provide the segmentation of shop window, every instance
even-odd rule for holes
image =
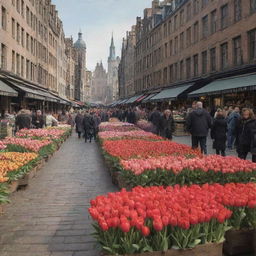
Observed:
[[[241,0],[234,0],[234,21],[236,22],[240,20],[241,20],[242,12]]]
[[[212,48],[211,50],[210,48],[210,68],[212,72],[216,71],[216,48]]]
[[[241,36],[234,38],[233,41],[233,57],[234,65],[241,65],[242,63],[242,57],[241,40]]]
[[[249,58],[251,61],[256,60],[256,29],[253,30],[248,33],[249,45]]]
[[[250,9],[251,13],[255,13],[256,11],[256,0],[250,0]]]
[[[202,18],[202,37],[205,38],[208,36],[208,15],[206,15],[206,16]]]
[[[1,22],[2,26],[3,31],[4,30],[7,30],[7,13],[6,9],[2,6],[1,10],[2,14]]]
[[[186,77],[188,80],[191,76],[191,58],[187,58],[186,61]]]
[[[220,48],[221,48],[221,69],[224,69],[228,67],[228,43],[223,43],[225,44],[222,44]]]
[[[205,52],[202,52],[202,74],[206,74],[207,72],[207,51],[203,51]]]
[[[1,44],[1,68],[3,69],[7,69],[7,47],[3,44]]]
[[[194,43],[198,42],[199,38],[199,23],[197,22],[195,23],[194,24]]]
[[[211,34],[215,33],[217,30],[217,10],[215,10],[211,12]]]
[[[194,72],[194,77],[197,77],[199,73],[199,61],[198,54],[197,54],[193,56],[193,60]]]
[[[224,28],[228,27],[228,4],[227,4],[221,7],[221,29],[226,29]]]

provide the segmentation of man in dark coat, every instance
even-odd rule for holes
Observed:
[[[158,108],[155,108],[151,114],[149,118],[149,121],[155,126],[156,130],[156,134],[158,135],[160,134],[161,122],[161,114]]]
[[[213,148],[215,148],[217,156],[218,154],[219,156],[221,151],[221,155],[224,156],[226,155],[225,150],[226,150],[227,132],[228,128],[227,127],[227,122],[224,116],[224,114],[222,110],[220,109],[218,109],[216,113],[216,116],[213,123],[211,131],[211,137],[214,141],[213,146]]]
[[[42,114],[41,110],[37,110],[35,115],[32,116],[32,126],[33,124],[34,128],[39,129],[44,127],[45,125],[45,118]]]
[[[207,148],[206,144],[208,132],[211,127],[212,121],[210,114],[204,109],[203,110],[203,106],[202,102],[197,102],[196,106],[196,110],[192,111],[189,115],[187,119],[187,127],[192,136],[192,148],[198,148],[198,144],[200,143],[201,152],[205,154],[207,154]]]
[[[28,110],[22,109],[18,115],[17,116],[15,121],[16,129],[17,131],[23,129],[30,129],[31,127],[31,118],[30,111]]]
[[[94,125],[94,121],[92,115],[91,116],[87,110],[83,120],[84,133],[85,137],[85,141],[86,143],[89,138],[89,140],[90,144],[93,136]]]
[[[127,122],[133,124],[137,123],[136,122],[136,116],[135,111],[131,108],[130,108],[127,115]]]
[[[161,136],[170,140],[172,140],[172,134],[175,130],[175,126],[174,119],[173,119],[171,110],[168,109],[164,111],[164,115],[161,118],[161,122],[160,120],[161,126],[161,132],[160,134]]]
[[[77,134],[78,132],[78,136],[79,140],[81,138],[81,134],[82,134],[84,129],[83,128],[83,121],[84,117],[81,113],[80,111],[75,118],[76,130]]]
[[[238,157],[242,159],[246,159],[249,152],[253,153],[252,154],[252,161],[256,163],[256,150],[255,145],[256,145],[255,141],[256,137],[256,121],[252,110],[246,108],[242,110],[242,116],[241,118],[237,120],[236,128],[235,129],[235,133],[237,141],[237,149]]]

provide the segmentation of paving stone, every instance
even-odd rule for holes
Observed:
[[[59,151],[51,158],[37,175],[26,189],[13,194],[11,197],[11,204],[6,207],[5,215],[0,216],[0,256],[93,256],[100,255],[99,251],[95,249],[94,238],[90,235],[93,232],[92,223],[87,210],[90,204],[90,199],[98,195],[117,190],[117,188],[111,183],[111,179],[105,166],[97,144],[85,144],[82,140],[78,140],[74,135],[64,143]]]

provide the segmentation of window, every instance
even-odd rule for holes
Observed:
[[[169,68],[169,81],[172,82],[174,81],[174,74],[173,71],[174,73],[173,66],[174,65],[170,65]]]
[[[194,15],[196,15],[199,11],[199,0],[194,0],[193,3],[194,4],[193,7]]]
[[[28,7],[26,7],[26,19],[28,26],[30,22],[30,18],[29,15],[30,17],[30,12]]]
[[[29,52],[30,47],[29,49],[29,38],[30,38],[28,33],[26,33],[26,48]]]
[[[207,51],[203,51],[205,52],[202,52],[202,74],[206,74],[207,72]]]
[[[253,30],[248,33],[249,45],[249,58],[252,62],[252,60],[256,60],[256,29]]]
[[[241,0],[234,0],[234,21],[236,22],[240,20],[241,20],[242,11],[241,7],[242,8],[241,4]]]
[[[7,69],[7,49],[5,45],[3,44],[1,44],[1,68],[3,69]]]
[[[191,58],[187,58],[186,61],[186,76],[188,80],[191,76]]]
[[[177,18],[178,20],[177,16],[177,14],[174,18],[174,30],[177,30],[178,25],[177,22]]]
[[[221,7],[221,29],[225,29],[228,25],[228,4],[227,4]]]
[[[187,33],[186,39],[187,43],[187,47],[191,45],[191,27],[189,27],[186,32],[187,32],[186,35]]]
[[[199,38],[199,24],[197,21],[194,25],[194,43],[198,42]]]
[[[199,72],[198,73],[199,69],[198,67],[199,65],[198,58],[198,54],[197,54],[193,56],[193,60],[194,70],[194,75],[195,77],[198,76]]]
[[[224,69],[228,67],[228,43],[225,43],[221,45],[221,69]]]
[[[165,45],[164,50],[165,48],[164,52],[165,54],[164,53],[166,59],[168,56],[168,43],[165,43]]]
[[[167,24],[165,22],[164,27],[164,37],[168,36],[167,35]]]
[[[211,71],[216,71],[216,48],[212,48],[210,51],[210,67]]]
[[[15,21],[12,17],[12,36],[15,40]]]
[[[178,37],[175,37],[174,48],[174,54],[177,54],[178,52]]]
[[[16,54],[16,74],[20,75],[20,55],[18,54]]]
[[[208,36],[208,15],[206,15],[206,16],[202,18],[202,37],[205,38]]]
[[[20,42],[20,26],[17,22],[16,29],[16,39],[19,44]]]
[[[191,18],[191,4],[190,2],[187,6],[187,12],[186,17],[187,15],[186,19],[188,22]]]
[[[241,36],[234,38],[233,41],[233,59],[234,65],[241,65],[242,63],[242,57],[241,40]]]
[[[21,56],[21,76],[24,77],[24,58],[25,57]]]
[[[203,8],[208,4],[209,0],[202,0],[202,8]]]
[[[211,34],[215,33],[217,30],[217,10],[215,10],[211,12]]]
[[[174,80],[175,82],[178,78],[178,63],[175,63],[174,66]]]
[[[184,69],[183,65],[183,61],[184,60],[180,61],[180,80],[184,79],[183,78]]]
[[[184,10],[181,10],[180,13],[180,25],[183,25],[184,23],[184,19],[185,21],[184,16]]]
[[[184,33],[183,31],[180,35],[180,49],[183,50],[184,48]]]
[[[173,54],[173,42],[172,39],[169,43],[169,46],[170,56],[174,55]]]
[[[24,48],[24,42],[25,44],[24,39],[25,33],[23,27],[21,30],[21,44]]]
[[[5,30],[7,29],[7,14],[6,10],[2,5],[2,11],[1,9],[2,15],[1,23],[2,25],[2,29]]]
[[[256,12],[256,0],[250,0],[250,7],[251,13],[252,13]]]
[[[22,0],[21,3],[21,14],[23,18],[24,16],[24,8],[25,4],[24,6],[24,0]]]
[[[28,60],[26,60],[26,78],[29,79],[30,79],[30,61]]]
[[[170,35],[172,31],[172,23],[171,19],[168,23],[168,34]]]
[[[12,51],[12,72],[15,73],[15,53],[16,52]]]
[[[166,84],[167,84],[168,70],[167,66],[165,69],[164,67],[163,74],[163,83]]]

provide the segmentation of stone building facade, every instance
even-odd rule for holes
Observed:
[[[108,85],[108,76],[106,71],[103,66],[102,61],[101,63],[97,63],[96,67],[93,73],[92,80],[92,89],[91,93],[92,101],[95,103],[99,103],[106,104],[108,100],[110,93]]]
[[[151,8],[145,9],[143,18],[138,17],[136,22],[135,31],[136,42],[134,60],[134,84],[135,94],[150,91],[168,86],[173,86],[203,78],[210,78],[219,74],[230,72],[236,74],[237,70],[246,68],[256,64],[256,0],[217,0],[213,1],[209,0],[164,0],[166,1],[153,0]]]
[[[51,0],[0,0],[0,70],[20,80],[22,83],[44,89],[63,98],[76,99],[83,102],[85,97],[84,91],[86,76],[86,46],[82,38],[82,34],[79,34],[78,40],[74,45],[72,39],[65,39],[63,25],[59,17],[55,5],[51,4]]]
[[[112,34],[110,49],[108,60],[108,79],[109,95],[107,95],[107,103],[110,103],[118,99],[119,92],[118,79],[118,67],[120,62],[120,58],[118,56],[116,57],[114,41],[113,36]]]
[[[119,73],[119,95],[121,99],[126,98],[135,94],[134,85],[134,58],[136,41],[135,26],[133,26],[131,30],[132,31],[127,32],[126,38],[123,39],[121,55],[121,61],[120,61],[118,73]]]
[[[86,76],[85,91],[84,89],[85,93],[85,102],[91,102],[91,97],[92,81],[92,72],[88,70],[86,70]]]

